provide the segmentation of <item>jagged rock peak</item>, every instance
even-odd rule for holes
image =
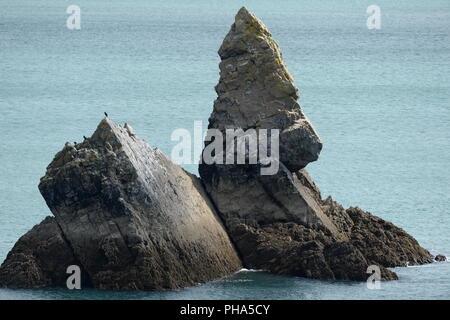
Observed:
[[[221,130],[229,128],[240,128],[245,130],[249,128],[262,129],[280,129],[280,159],[289,170],[295,171],[304,167],[310,162],[317,160],[322,147],[322,143],[310,122],[303,113],[298,102],[298,91],[283,61],[282,55],[279,47],[264,24],[254,15],[245,8],[241,8],[237,14],[234,23],[225,38],[218,52],[222,60],[219,66],[220,70],[220,79],[216,89],[218,96],[214,104],[214,108],[210,118],[209,127]]]
[[[251,13],[243,6],[237,14],[235,18],[235,22],[232,26],[230,31],[225,38],[218,52],[222,60],[247,53],[255,55],[260,54],[264,55],[267,62],[273,62],[269,64],[266,64],[265,68],[272,67],[274,71],[278,69],[283,77],[283,80],[287,80],[290,88],[286,88],[287,92],[297,97],[297,89],[292,82],[293,80],[284,63],[280,49],[278,45],[267,28],[255,15]]]
[[[297,91],[283,62],[279,48],[267,29],[253,14],[242,8],[239,12],[219,51],[222,60],[220,64],[220,79],[216,89],[218,95],[210,119],[209,127],[222,130],[230,128],[237,129],[280,129],[280,167],[275,175],[262,175],[253,166],[200,163],[199,173],[240,254],[246,268],[263,269],[279,274],[287,274],[315,278],[356,280],[364,281],[368,278],[367,269],[368,265],[378,265],[383,279],[396,279],[397,275],[385,267],[390,267],[431,262],[430,254],[403,230],[362,210],[353,208],[345,209],[330,198],[323,201],[319,190],[303,167],[318,158],[322,145],[316,133],[297,103]]]

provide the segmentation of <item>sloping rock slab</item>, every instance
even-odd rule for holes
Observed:
[[[199,179],[174,164],[159,151],[148,146],[146,142],[136,137],[129,125],[122,127],[105,117],[99,125],[92,137],[79,144],[73,145],[68,143],[55,157],[38,187],[55,217],[55,223],[46,223],[29,232],[36,238],[30,236],[20,240],[16,247],[24,247],[33,257],[42,255],[34,249],[41,246],[41,237],[47,238],[49,232],[66,241],[56,243],[59,247],[66,245],[72,249],[57,250],[56,244],[51,248],[52,255],[43,257],[54,261],[57,282],[33,271],[46,268],[39,259],[31,259],[28,265],[19,264],[22,256],[11,254],[0,270],[0,274],[17,272],[20,267],[23,274],[33,274],[44,279],[38,281],[0,282],[9,286],[61,285],[61,272],[76,259],[88,279],[88,284],[100,289],[125,290],[153,290],[170,289],[194,285],[229,275],[240,268],[240,261]],[[41,228],[53,228],[53,230],[41,235]]]

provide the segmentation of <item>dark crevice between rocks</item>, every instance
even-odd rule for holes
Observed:
[[[231,235],[227,222],[223,219],[221,214],[215,203],[211,197],[207,190],[207,188],[204,182],[201,178],[197,179],[199,180],[205,192],[207,199],[210,203],[216,213],[216,216],[219,220],[227,232],[228,237],[235,251],[241,262],[243,267],[247,267],[245,264],[244,260],[244,256],[237,245],[234,240],[230,235]]]

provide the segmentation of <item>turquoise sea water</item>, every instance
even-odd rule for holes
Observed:
[[[432,253],[450,254],[450,1],[330,1],[152,1],[136,0],[115,2],[95,0],[67,1],[32,1],[0,0],[0,127],[3,135],[0,144],[0,262],[4,259],[18,238],[50,213],[36,186],[54,155],[68,141],[81,141],[83,135],[90,136],[106,110],[114,121],[130,123],[140,136],[169,155],[175,143],[170,140],[171,131],[180,127],[193,130],[194,120],[203,120],[205,127],[215,98],[214,87],[218,80],[218,49],[238,9],[244,5],[262,19],[280,45],[287,65],[300,89],[302,106],[324,142],[324,148],[319,160],[307,167],[325,196],[329,194],[346,206],[357,205],[405,229]],[[0,299],[109,299],[197,299],[269,298],[274,299],[424,299],[450,299],[450,262],[444,262],[418,267],[396,268],[401,280],[382,284],[381,290],[369,290],[364,283],[314,280],[274,276],[261,272],[244,271],[226,279],[179,291],[132,293],[85,290],[74,292],[63,289],[23,290],[0,289]],[[366,9],[371,3],[381,7],[382,22],[380,30],[368,30],[366,26]],[[81,9],[81,30],[71,31],[66,28],[66,7],[76,3]],[[196,165],[185,165],[186,169],[196,173]]]

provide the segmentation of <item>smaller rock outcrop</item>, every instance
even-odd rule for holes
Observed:
[[[85,277],[83,285],[101,289],[126,290],[157,290],[178,288],[205,282],[231,274],[241,268],[240,260],[199,179],[174,164],[159,151],[149,147],[146,142],[137,137],[129,125],[122,127],[105,117],[100,123],[92,137],[79,144],[67,144],[54,158],[38,186],[55,218],[47,218],[18,241],[0,268],[0,285],[11,287],[31,287],[64,285],[67,277],[66,268],[74,264],[80,266]]]
[[[434,260],[438,262],[442,262],[447,261],[447,260],[446,256],[442,255],[443,254],[439,254],[435,256],[434,259]]]

